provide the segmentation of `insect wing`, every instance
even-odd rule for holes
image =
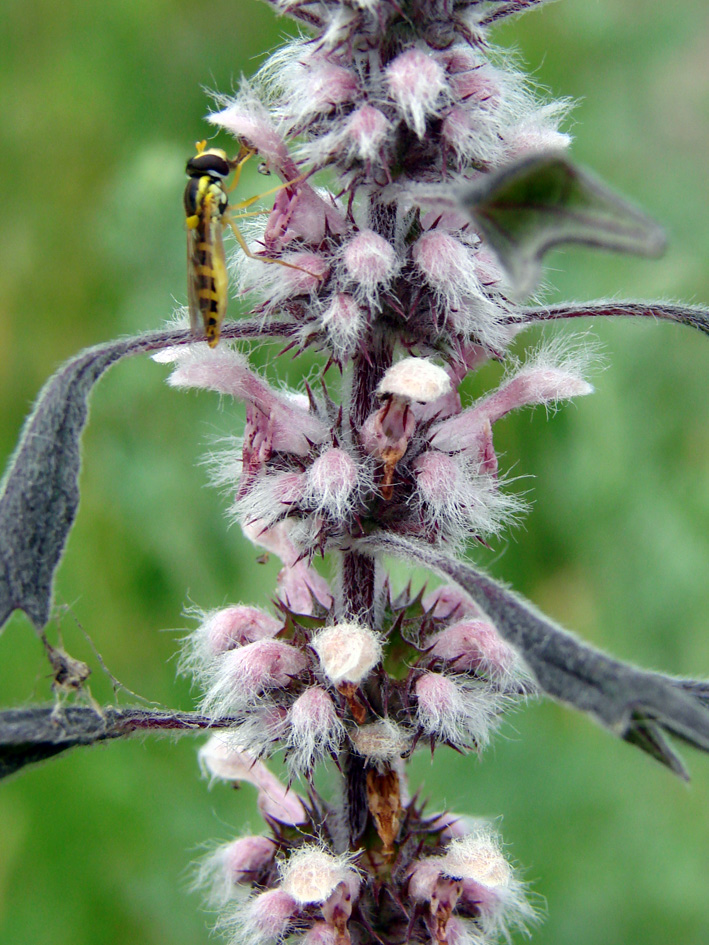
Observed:
[[[199,295],[200,281],[199,270],[198,244],[203,240],[197,229],[187,229],[187,272],[188,294],[188,306],[191,332],[195,335],[200,335],[203,329]]]
[[[222,235],[223,231],[222,212],[218,191],[208,187],[205,192],[200,192],[195,202],[195,214],[187,219],[195,222],[192,226],[188,223],[187,245],[188,291],[190,322],[193,334],[206,334],[208,342],[212,347],[218,343],[220,326],[225,315],[228,290],[228,282]]]
[[[209,322],[206,329],[210,345],[215,346],[219,339],[220,331],[226,312],[228,293],[228,276],[223,237],[224,223],[221,215],[212,218],[211,223],[212,268],[213,286],[217,297],[216,310],[209,313]]]

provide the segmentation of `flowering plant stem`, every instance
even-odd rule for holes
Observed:
[[[537,0],[271,0],[309,31],[280,51],[209,119],[236,138],[238,159],[203,145],[189,162],[186,196],[191,333],[170,330],[91,349],[65,365],[42,392],[6,476],[0,501],[0,621],[21,607],[41,631],[50,616],[52,584],[78,505],[79,444],[93,384],[118,358],[143,351],[172,366],[168,384],[226,394],[246,404],[245,429],[212,464],[213,480],[230,493],[233,517],[251,543],[282,561],[271,608],[241,602],[187,610],[196,626],[183,642],[179,671],[192,676],[201,694],[198,712],[62,707],[14,710],[0,714],[0,776],[74,746],[144,732],[211,730],[198,758],[210,780],[254,785],[265,830],[220,844],[201,861],[196,876],[232,945],[487,945],[530,927],[538,916],[493,824],[426,807],[408,793],[407,764],[418,749],[482,753],[507,711],[539,693],[581,710],[685,779],[688,772],[669,738],[709,751],[709,684],[640,670],[592,649],[461,557],[472,543],[492,543],[527,507],[499,465],[493,428],[506,414],[529,405],[550,407],[594,392],[588,377],[594,354],[587,341],[547,340],[519,358],[510,353],[513,342],[531,324],[583,317],[656,317],[709,332],[706,309],[642,302],[522,305],[536,288],[549,247],[571,243],[654,256],[665,246],[662,229],[565,155],[571,139],[561,128],[569,103],[541,102],[516,65],[490,46],[489,27],[499,20],[537,5]],[[230,341],[279,337],[297,354],[314,347],[322,356],[321,390],[274,387]],[[238,214],[258,198],[230,204],[225,179],[255,153],[282,182],[265,193],[274,201],[269,212]],[[236,283],[251,301],[252,317],[223,325],[228,285],[221,235],[230,223],[237,237]],[[387,554],[427,568],[449,583],[399,590],[385,569]],[[507,368],[498,385],[468,405],[461,385],[466,376],[493,359]],[[88,669],[48,646],[57,693],[81,690]],[[335,770],[340,790],[324,797],[313,776],[322,763]],[[337,575],[328,579],[313,566],[317,551],[338,563]],[[266,763],[278,751],[288,771],[283,779]],[[343,376],[339,400],[331,398],[331,368]],[[331,188],[317,186],[318,172],[328,169]]]

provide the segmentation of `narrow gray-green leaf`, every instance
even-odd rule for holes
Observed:
[[[654,257],[661,254],[665,246],[664,232],[657,224],[609,188],[591,173],[575,165],[558,151],[526,157],[513,164],[483,176],[458,194],[460,204],[470,215],[476,227],[488,241],[509,274],[516,291],[523,296],[532,291],[539,281],[543,256],[552,247],[566,243],[577,243],[599,248]]]
[[[640,747],[682,777],[688,777],[684,765],[665,740],[663,732],[668,732],[705,751],[709,751],[709,712],[705,703],[706,685],[698,682],[678,680],[641,669],[614,659],[582,642],[541,613],[531,604],[482,572],[424,543],[390,534],[378,533],[356,542],[359,549],[392,554],[423,565],[455,581],[489,616],[500,634],[519,651],[540,687],[549,696],[589,713],[618,736]]]
[[[87,417],[89,395],[97,379],[114,363],[127,353],[128,342],[120,342],[88,350],[62,367],[44,387],[27,422],[0,496],[0,625],[18,607],[24,610],[37,627],[41,628],[49,618],[53,575],[64,548],[79,502],[78,479],[80,464],[79,440]]]
[[[0,628],[15,609],[22,609],[40,630],[49,619],[54,574],[63,552],[79,503],[80,438],[88,416],[88,400],[94,385],[109,367],[125,356],[195,342],[189,332],[180,330],[149,333],[120,341],[100,345],[86,350],[62,366],[43,388],[28,419],[0,489]],[[256,319],[228,324],[221,333],[224,338],[250,338],[287,335],[293,331],[293,324],[283,322],[264,324]]]

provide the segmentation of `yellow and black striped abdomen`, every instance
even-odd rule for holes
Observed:
[[[208,343],[213,347],[218,343],[220,328],[226,312],[228,285],[222,235],[224,223],[222,218],[228,202],[227,196],[220,184],[207,176],[189,180],[185,192],[184,199],[188,232],[188,288],[190,321],[193,332],[199,333],[201,327],[207,337]]]

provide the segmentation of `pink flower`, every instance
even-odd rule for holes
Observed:
[[[420,676],[414,687],[417,702],[416,719],[425,735],[455,745],[485,745],[489,739],[490,731],[495,722],[497,711],[496,698],[482,686],[461,678],[457,679],[437,673],[428,672]]]
[[[243,932],[245,940],[257,943],[264,943],[279,939],[285,935],[298,911],[297,903],[285,892],[279,888],[264,891],[255,896],[249,901],[243,923]]]
[[[337,713],[335,705],[331,697],[325,689],[316,686],[306,690],[291,706],[288,716],[289,730],[287,744],[289,765],[294,772],[309,771],[318,760],[329,754],[335,755],[344,736],[345,728]]]
[[[381,160],[383,150],[392,125],[381,111],[370,105],[363,105],[351,115],[345,126],[344,134],[348,148],[360,161],[377,161]]]
[[[493,625],[484,620],[465,620],[454,624],[437,636],[430,652],[432,656],[445,660],[450,663],[452,669],[469,672],[480,672],[498,680],[510,678],[517,664],[517,654],[499,635]]]
[[[302,559],[292,566],[287,566],[280,571],[277,580],[278,592],[279,596],[294,613],[305,615],[313,615],[316,603],[327,609],[331,608],[333,601],[328,582]]]
[[[420,49],[408,49],[395,58],[386,69],[386,83],[390,95],[400,108],[406,119],[419,138],[424,136],[426,118],[436,112],[442,94],[446,87],[444,71],[432,56]]]
[[[307,658],[300,650],[289,644],[279,640],[261,639],[223,654],[214,668],[212,678],[203,703],[203,710],[220,715],[239,711],[251,704],[265,691],[287,688],[293,679],[307,667]]]
[[[369,230],[362,230],[345,244],[343,251],[343,262],[347,274],[354,284],[354,297],[361,296],[372,304],[376,298],[376,291],[390,281],[397,269],[397,257],[393,246],[379,235]]]
[[[252,450],[265,450],[267,455],[272,448],[301,455],[307,454],[311,442],[321,442],[328,430],[310,411],[298,405],[287,397],[271,388],[269,384],[250,369],[243,355],[223,345],[213,350],[204,345],[194,345],[177,356],[177,366],[168,380],[169,385],[176,387],[197,387],[229,394],[250,404],[257,412],[252,413],[252,438],[258,441],[258,445],[251,445]]]

